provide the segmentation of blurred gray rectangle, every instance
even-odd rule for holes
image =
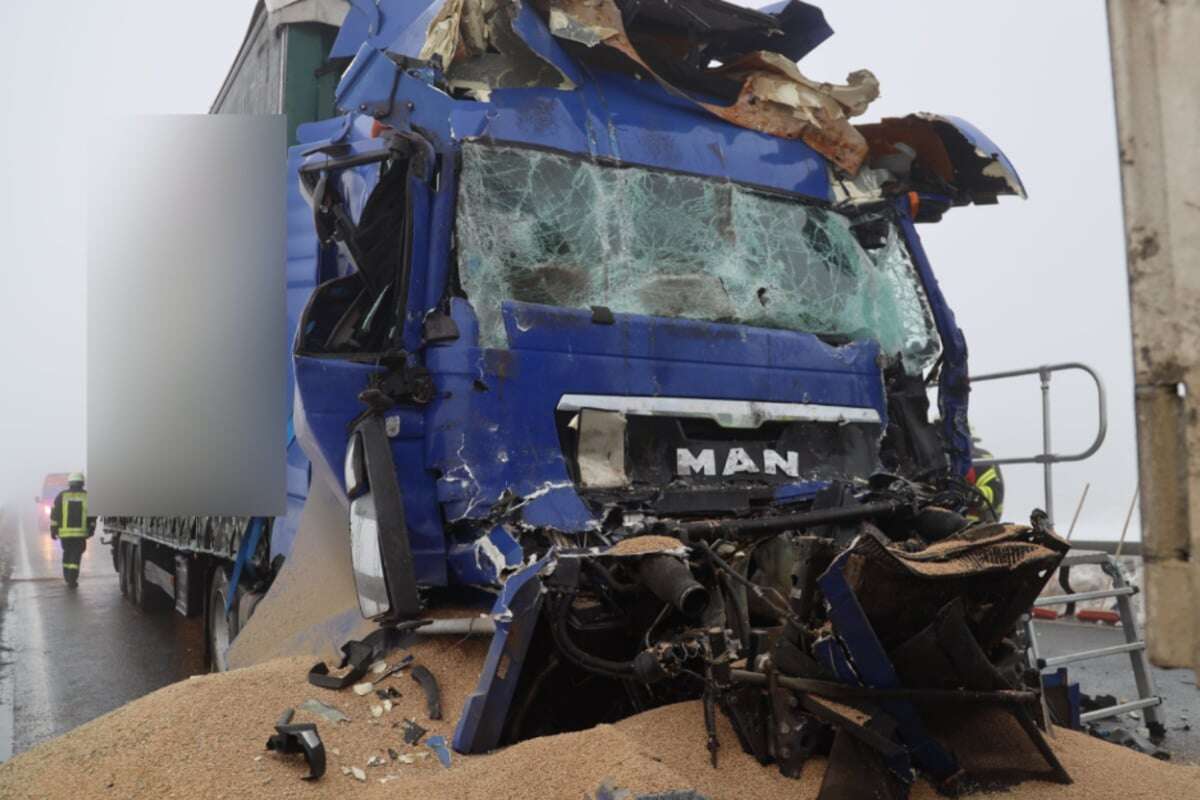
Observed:
[[[89,176],[87,340],[76,354],[63,354],[63,369],[79,369],[87,348],[87,484],[91,512],[98,515],[179,516],[202,515],[282,515],[285,511],[286,380],[285,253],[286,132],[283,116],[183,115],[116,118],[85,140]]]

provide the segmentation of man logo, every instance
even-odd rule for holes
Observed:
[[[702,449],[695,455],[689,448],[676,448],[676,474],[680,476],[698,475],[705,476],[731,476],[739,474],[759,474],[774,475],[781,474],[795,478],[799,478],[799,454],[795,451],[787,451],[783,454],[767,448],[762,451],[762,462],[761,467],[743,447],[732,447],[726,456],[719,473],[717,469],[717,459],[715,451],[710,448]]]

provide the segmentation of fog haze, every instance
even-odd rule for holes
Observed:
[[[851,69],[870,68],[880,79],[883,94],[861,121],[925,110],[962,116],[988,134],[1012,158],[1030,194],[1028,201],[1004,197],[998,206],[952,210],[940,224],[920,227],[940,282],[967,336],[975,373],[1068,360],[1087,361],[1103,372],[1110,394],[1110,437],[1096,458],[1056,470],[1058,517],[1064,528],[1085,481],[1093,484],[1076,536],[1115,539],[1136,482],[1131,355],[1115,130],[1104,4],[1085,0],[1001,4],[940,0],[904,5],[872,0],[832,0],[822,5],[836,34],[800,64],[812,79],[840,82]],[[89,132],[108,114],[206,112],[232,61],[254,8],[252,0],[210,0],[200,3],[129,0],[101,4],[74,2],[0,4],[0,29],[8,34],[0,59],[0,95],[6,118],[0,129],[0,233],[6,246],[0,279],[0,495],[27,504],[46,472],[80,469],[85,462],[84,222],[83,170],[105,154],[89,147]],[[1029,455],[1041,445],[1037,381],[981,387],[971,398],[975,431],[997,455]],[[1085,448],[1095,421],[1086,382],[1056,378],[1054,436],[1060,452]],[[1019,519],[1042,501],[1040,475],[1034,467],[1008,469],[1007,516]]]

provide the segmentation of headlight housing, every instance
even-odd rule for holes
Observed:
[[[389,442],[381,419],[373,416],[364,419],[356,427],[349,440],[344,465],[344,478],[350,503],[349,520],[350,545],[356,591],[361,612],[367,618],[409,619],[419,615],[421,606],[416,587],[403,503]]]

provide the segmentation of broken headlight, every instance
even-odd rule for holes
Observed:
[[[353,572],[360,610],[364,617],[372,618],[388,612],[391,608],[380,545],[379,528],[376,505],[367,477],[362,433],[356,430],[348,444],[345,462],[345,477],[347,493],[350,498],[350,531]]]

